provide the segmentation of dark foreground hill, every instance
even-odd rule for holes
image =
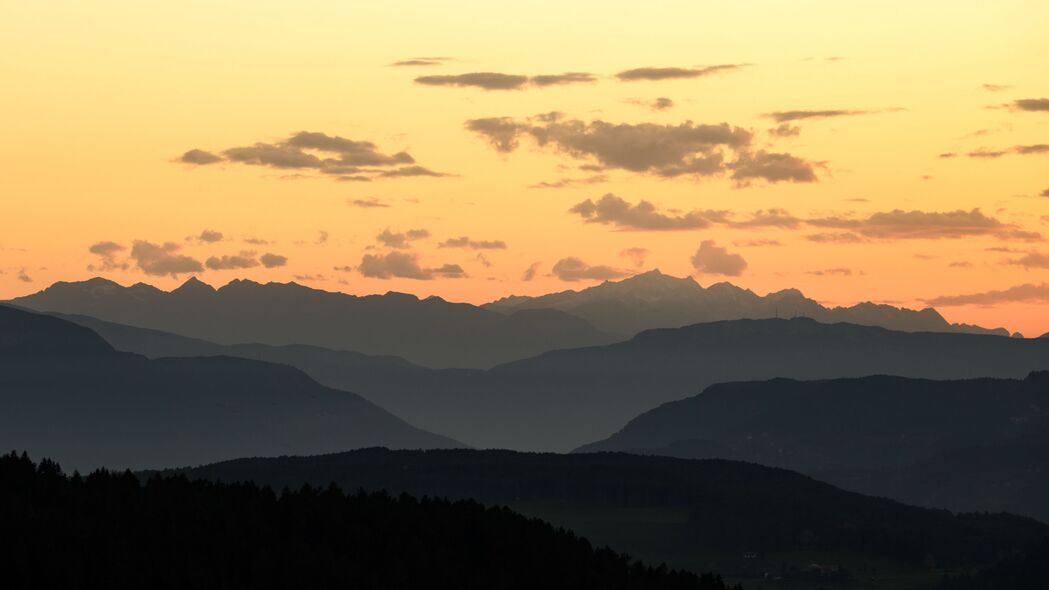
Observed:
[[[920,378],[951,379],[978,377],[1022,378],[1032,371],[1049,369],[1049,339],[1023,339],[965,334],[907,333],[847,324],[823,324],[804,318],[788,320],[739,320],[644,332],[628,341],[605,346],[555,351],[488,370],[428,370],[400,359],[302,346],[233,345],[226,346],[79,317],[68,318],[95,330],[117,348],[152,356],[188,356],[222,354],[282,363],[299,368],[327,386],[356,392],[419,427],[446,434],[473,446],[562,452],[609,436],[639,414],[667,402],[690,396],[717,382],[776,378],[816,379],[891,374]]]
[[[336,488],[304,488],[278,495],[254,485],[225,485],[175,478],[153,479],[143,485],[133,474],[94,473],[86,477],[66,478],[52,462],[35,465],[28,459],[10,455],[0,459],[0,569],[7,589],[52,588],[262,589],[341,588],[397,589],[408,588],[513,589],[530,590],[540,588],[725,590],[719,578],[647,567],[609,549],[595,549],[585,539],[537,520],[531,520],[503,508],[487,508],[473,501],[454,502],[360,493],[348,496]]]
[[[142,283],[127,287],[99,278],[81,282],[59,282],[40,292],[13,300],[12,304],[32,310],[86,315],[109,321],[170,332],[223,344],[252,342],[273,345],[300,344],[379,355],[396,355],[428,367],[488,367],[500,363],[532,356],[548,350],[608,343],[622,339],[599,331],[580,318],[555,310],[525,310],[518,313],[505,314],[435,297],[420,300],[412,295],[396,293],[360,297],[313,289],[292,283],[284,284],[235,280],[217,290],[194,278],[169,293]]]
[[[663,405],[637,417],[609,439],[581,447],[580,452],[625,451],[689,458],[731,458],[797,470],[850,489],[891,497],[912,503],[962,510],[1007,510],[1049,520],[1049,371],[1017,379],[985,379],[938,381],[881,376],[806,382],[782,379],[768,381],[718,384],[693,397]]]
[[[178,464],[194,464],[236,457],[288,453],[315,453],[378,445],[402,448],[460,447],[462,443],[415,428],[358,395],[322,386],[295,368],[233,357],[151,359],[115,350],[93,331],[60,319],[0,306],[0,448],[32,448],[74,468],[85,469],[104,465],[141,468]]]
[[[844,491],[790,471],[737,462],[714,460],[699,461],[612,453],[566,455],[460,450],[411,452],[370,449],[323,456],[243,459],[165,473],[227,482],[250,481],[277,488],[335,483],[341,487],[453,498],[474,498],[485,503],[506,504],[571,528],[602,543],[615,539],[617,547],[643,557],[653,556],[675,565],[708,564],[735,570],[739,556],[749,552],[761,556],[746,567],[769,567],[778,572],[782,561],[795,560],[806,551],[810,559],[841,559],[842,555],[860,556],[867,562],[886,560],[922,571],[931,563],[951,567],[995,562],[999,555],[1027,551],[1049,534],[1049,526],[1024,518],[1001,514],[960,514],[920,508]]]

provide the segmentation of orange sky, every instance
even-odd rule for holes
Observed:
[[[948,319],[1040,334],[1049,331],[1049,197],[1049,110],[1049,4],[1025,1],[973,2],[635,2],[386,2],[369,4],[331,1],[287,2],[7,2],[0,11],[0,161],[0,298],[100,274],[126,284],[143,281],[169,289],[193,274],[215,285],[240,277],[290,282],[358,294],[396,290],[472,302],[586,286],[601,278],[653,268],[708,284],[726,280],[762,293],[791,286],[832,305],[868,300],[920,307],[933,300]],[[374,146],[317,150],[334,136]],[[389,65],[416,57],[449,57],[429,65]],[[184,163],[182,155],[195,148],[215,163]],[[732,138],[711,139],[717,125],[725,123]],[[483,135],[498,121],[508,136]],[[222,234],[218,241],[199,240],[205,229]],[[508,77],[457,78],[480,71]]]

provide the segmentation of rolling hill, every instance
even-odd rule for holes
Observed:
[[[176,464],[194,464],[241,456],[292,453],[315,453],[378,445],[401,448],[461,447],[461,443],[416,428],[356,394],[324,387],[295,368],[247,359],[227,357],[149,359],[114,349],[93,331],[60,319],[0,306],[0,448],[29,448],[60,461],[69,468],[87,469],[99,466],[142,468]]]

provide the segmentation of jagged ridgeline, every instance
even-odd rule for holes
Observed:
[[[143,484],[131,473],[96,472],[86,477],[63,475],[56,463],[36,463],[13,454],[0,457],[0,564],[5,588],[253,588],[386,588],[535,589],[539,588],[724,590],[726,586],[719,578],[649,567],[606,548],[596,549],[577,535],[502,508],[486,507],[474,501],[449,501],[364,493],[346,494],[336,488],[304,488],[279,494],[251,484],[229,485],[175,478],[154,478]]]

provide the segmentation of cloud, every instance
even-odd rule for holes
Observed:
[[[126,250],[126,246],[110,241],[102,241],[91,245],[88,249],[90,253],[94,254],[100,257],[100,261],[98,265],[88,265],[87,269],[91,271],[127,270],[128,264],[124,262],[118,262],[116,258],[118,254]]]
[[[251,245],[267,245],[271,242],[265,239],[254,237],[248,237],[243,238],[244,242]]]
[[[172,242],[167,242],[161,245],[142,240],[135,240],[131,252],[131,257],[138,268],[148,275],[157,276],[175,276],[187,273],[201,272],[205,269],[199,261],[191,257],[179,254],[180,246]]]
[[[375,198],[369,198],[365,199],[356,199],[348,200],[347,203],[352,206],[362,208],[389,208],[388,204],[382,202]]]
[[[221,241],[224,237],[222,233],[218,231],[204,229],[201,233],[196,239],[202,242],[211,243]]]
[[[971,262],[965,261],[957,261],[947,264],[951,268],[970,268],[973,266]]]
[[[643,200],[633,204],[609,192],[595,202],[590,199],[578,203],[568,210],[572,213],[578,214],[588,223],[596,223],[615,226],[621,229],[661,231],[674,230],[701,229],[711,226],[712,219],[719,220],[723,218],[723,212],[705,212],[697,210],[678,215],[673,215],[659,212],[653,203]]]
[[[541,262],[533,262],[524,272],[522,276],[522,280],[526,282],[532,281],[536,276],[541,265]]]
[[[777,111],[764,114],[765,117],[771,118],[778,123],[784,123],[798,120],[827,118],[849,116],[854,116],[868,114],[879,111],[853,110],[791,110],[787,111]]]
[[[619,255],[621,258],[625,258],[631,261],[634,266],[639,267],[643,266],[647,257],[650,253],[649,249],[638,247],[632,247],[620,251]]]
[[[1033,252],[1027,254],[1021,258],[1009,260],[1007,264],[1021,266],[1027,269],[1036,268],[1045,269],[1049,269],[1049,255]]]
[[[467,248],[477,250],[506,249],[508,244],[501,240],[473,240],[466,236],[457,238],[451,238],[444,241],[439,244],[439,248]]]
[[[1040,193],[1040,196],[1045,197],[1049,197],[1049,188],[1047,188]]]
[[[738,228],[765,227],[775,227],[787,229],[797,229],[803,222],[803,220],[792,215],[784,209],[778,208],[771,208],[767,210],[757,210],[748,220],[740,222],[733,222],[729,225]]]
[[[259,265],[259,261],[256,259],[255,252],[248,251],[235,255],[224,255],[220,257],[211,256],[205,262],[205,266],[211,270],[227,270],[252,268]]]
[[[288,258],[281,255],[270,253],[265,253],[259,258],[259,262],[266,268],[271,268],[282,267],[287,264]]]
[[[558,261],[552,268],[552,274],[562,281],[571,282],[582,280],[606,280],[628,276],[629,272],[604,265],[592,266],[575,257],[566,257]]]
[[[733,242],[733,244],[737,246],[754,247],[777,247],[783,245],[778,240],[770,239],[757,239],[755,240],[750,240],[739,242]]]
[[[767,132],[772,136],[781,138],[798,136],[801,132],[801,128],[797,126],[794,126],[784,123],[774,128],[771,129]]]
[[[372,278],[388,279],[393,278],[405,278],[419,280],[430,280],[441,277],[450,278],[459,278],[467,276],[459,265],[451,264],[445,264],[436,268],[423,268],[419,263],[417,254],[413,253],[393,251],[385,254],[365,254],[358,268],[359,272],[364,276]]]
[[[1007,148],[995,150],[985,148],[981,148],[969,152],[965,154],[968,158],[985,159],[994,159],[1009,155],[1037,155],[1049,153],[1049,144],[1035,144],[1033,145],[1018,145]],[[957,154],[950,153],[940,154],[940,158],[948,158],[953,157]]]
[[[1049,303],[1049,284],[1043,283],[1038,285],[1032,284],[1025,284],[1012,287],[1002,290],[994,290],[968,294],[941,296],[926,300],[929,305],[941,307],[980,305],[981,306],[992,306],[996,304],[1019,302]]]
[[[636,105],[645,107],[655,111],[661,111],[668,110],[674,107],[675,105],[674,101],[667,97],[659,97],[651,100],[635,99],[629,99],[625,102]]]
[[[389,66],[394,67],[406,67],[429,66],[436,66],[443,65],[447,62],[454,61],[454,58],[448,57],[415,57],[391,63]]]
[[[301,131],[275,143],[259,142],[251,145],[234,147],[223,150],[220,156],[194,149],[183,155],[182,161],[195,164],[205,164],[223,160],[235,163],[279,169],[301,171],[296,175],[311,171],[331,176],[340,180],[352,179],[365,180],[423,175],[434,176],[443,175],[417,165],[415,160],[408,152],[382,153],[373,142],[353,140],[318,132]],[[201,153],[187,159],[188,154]],[[209,157],[200,156],[207,153]]]
[[[544,181],[534,184],[528,186],[528,188],[533,189],[567,188],[579,186],[586,186],[596,184],[600,184],[608,181],[609,177],[604,174],[597,174],[588,177],[580,178],[561,178],[555,181]]]
[[[491,72],[476,72],[456,75],[434,75],[417,77],[414,81],[419,84],[435,86],[474,87],[486,90],[513,90],[523,88],[528,82],[528,77],[521,75],[513,75]]]
[[[483,136],[488,140],[490,146],[497,151],[507,153],[514,151],[519,146],[518,135],[527,127],[508,117],[496,117],[468,120],[465,124],[466,129]]]
[[[1037,233],[1020,231],[1016,226],[1004,223],[983,213],[979,209],[942,212],[906,211],[897,209],[886,212],[878,212],[864,218],[827,217],[807,220],[808,224],[819,227],[841,229],[870,238],[885,239],[926,239],[959,238],[973,236],[991,236],[1004,239],[1030,240],[1040,238]]]
[[[1014,110],[1033,112],[1049,112],[1049,98],[1039,98],[1035,99],[1021,99],[1013,101],[1012,106]]]
[[[327,242],[329,238],[329,232],[322,230],[318,230],[318,237],[314,244],[323,244]]]
[[[833,268],[821,270],[807,271],[806,274],[818,276],[838,275],[843,276],[853,276],[853,271],[848,268],[840,267],[838,268]]]
[[[722,64],[717,65],[693,68],[669,67],[642,67],[618,72],[615,77],[622,81],[653,81],[673,79],[689,79],[702,77],[721,72],[736,70],[746,67],[747,64]]]
[[[568,73],[549,75],[541,75],[533,76],[530,81],[533,85],[541,87],[556,85],[560,85],[582,83],[590,83],[594,82],[598,79],[592,74],[584,72],[566,72]]]
[[[728,252],[726,248],[717,246],[713,240],[706,240],[701,243],[700,247],[691,258],[692,265],[697,272],[709,274],[717,274],[729,276],[739,276],[747,268],[748,264],[742,256]]]
[[[991,84],[986,83],[982,85],[983,89],[990,92],[997,92],[1007,90],[1013,87],[1009,85]]]
[[[223,157],[210,152],[198,149],[191,149],[180,156],[179,161],[189,164],[198,165],[207,165],[223,161]]]
[[[22,268],[19,272],[17,276],[17,280],[26,283],[30,283],[34,281],[27,273],[26,269]]]
[[[387,228],[376,236],[377,241],[388,247],[399,249],[410,248],[410,242],[428,237],[430,234],[428,230],[424,229],[415,229],[404,232],[394,232]]]
[[[741,154],[738,160],[728,165],[732,172],[731,177],[740,185],[745,186],[753,179],[762,179],[772,183],[787,181],[797,183],[805,183],[814,182],[818,180],[812,163],[787,153],[773,153],[762,150],[752,154]]]

